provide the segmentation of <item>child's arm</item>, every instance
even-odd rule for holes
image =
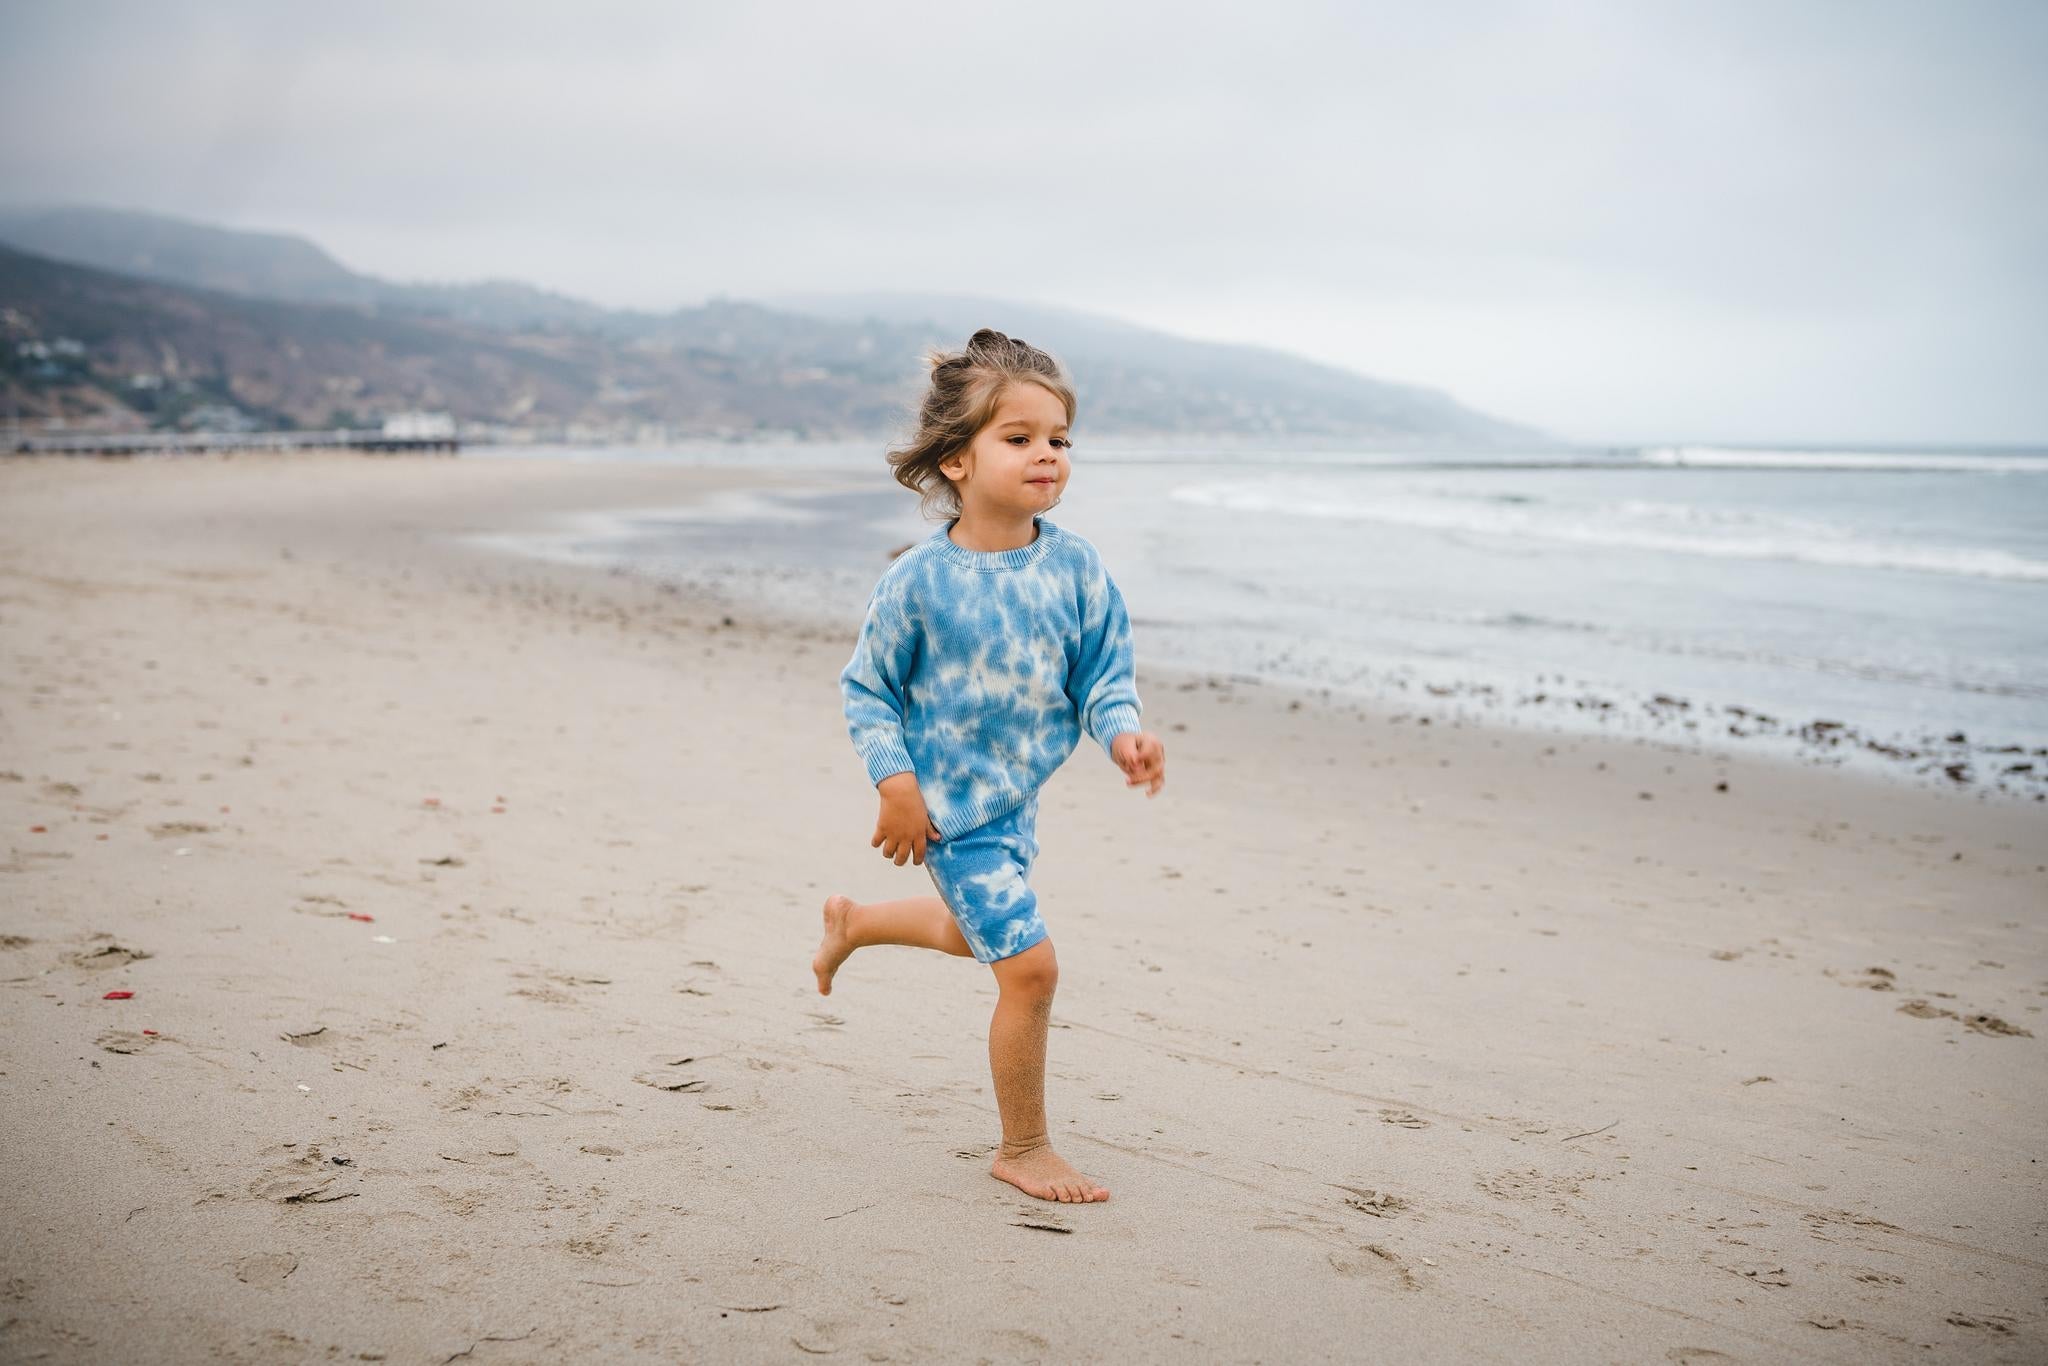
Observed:
[[[922,865],[927,840],[939,837],[929,818],[904,740],[904,688],[917,650],[917,627],[897,584],[885,578],[871,597],[868,613],[852,656],[839,678],[850,737],[882,802],[873,843],[900,866],[907,857]]]
[[[839,677],[850,738],[872,781],[877,785],[893,774],[914,769],[904,743],[903,719],[905,712],[903,689],[915,651],[915,626],[886,581],[875,589],[852,656]]]
[[[1069,697],[1075,702],[1082,727],[1126,774],[1129,785],[1148,784],[1148,795],[1157,792],[1164,780],[1164,747],[1157,737],[1141,729],[1139,715],[1141,703],[1136,692],[1131,627],[1121,592],[1098,561],[1093,563],[1084,594],[1081,651],[1068,680]]]

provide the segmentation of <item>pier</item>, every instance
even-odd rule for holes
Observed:
[[[458,453],[461,439],[452,433],[406,434],[377,429],[337,429],[318,431],[225,432],[70,433],[13,436],[6,445],[12,454],[123,456],[186,455],[240,451],[353,450],[371,453]]]

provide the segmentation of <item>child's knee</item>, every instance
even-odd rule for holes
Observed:
[[[999,991],[1029,1002],[1050,1002],[1055,993],[1059,977],[1058,965],[1049,941],[1043,941],[1030,949],[1001,961],[998,976]]]

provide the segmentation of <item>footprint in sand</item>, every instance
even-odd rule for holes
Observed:
[[[1896,975],[1885,967],[1873,966],[1845,976],[1840,984],[1846,987],[1888,992],[1896,989]],[[1835,975],[1830,971],[1827,975]]]
[[[574,989],[586,987],[608,986],[612,982],[609,977],[594,974],[553,971],[531,972],[519,971],[512,974],[514,978],[527,984],[512,990],[511,995],[551,1004],[575,1004],[581,1000]]]
[[[699,1060],[694,1056],[659,1055],[652,1068],[635,1074],[635,1081],[659,1090],[682,1093],[702,1092],[708,1085],[708,1080],[696,1075],[693,1066]]]
[[[1390,1192],[1335,1183],[1330,1183],[1334,1188],[1346,1193],[1343,1203],[1348,1207],[1377,1218],[1390,1218],[1410,1208],[1409,1201]]]
[[[1420,1283],[1401,1259],[1381,1244],[1363,1244],[1355,1254],[1329,1253],[1328,1262],[1341,1276],[1358,1277],[1389,1272],[1395,1275],[1402,1288],[1410,1290],[1420,1289]]]
[[[501,1165],[519,1157],[520,1146],[516,1139],[505,1135],[485,1140],[479,1147],[442,1151],[437,1154],[442,1160],[460,1165],[483,1166]]]
[[[311,894],[298,897],[299,904],[293,906],[292,910],[297,914],[356,919],[360,916],[348,909],[349,903],[339,897]]]
[[[67,955],[66,959],[71,965],[93,971],[98,971],[126,966],[131,963],[150,958],[152,953],[116,943],[111,935],[97,933],[88,940],[88,947]]]
[[[440,1103],[440,1108],[451,1113],[477,1112],[488,1117],[543,1117],[565,1113],[564,1101],[575,1091],[575,1084],[566,1077],[519,1078],[503,1082],[485,1076],[475,1083],[459,1087]]]
[[[1874,1216],[1849,1210],[1815,1211],[1807,1211],[1801,1218],[1811,1236],[1826,1242],[1840,1241],[1830,1235],[1843,1229],[1868,1228],[1894,1233],[1899,1232],[1898,1227]]]
[[[1551,1175],[1533,1167],[1522,1169],[1510,1169],[1477,1178],[1474,1183],[1480,1190],[1499,1199],[1538,1203],[1547,1202],[1554,1213],[1572,1212],[1571,1199],[1585,1197],[1585,1183],[1608,1179],[1602,1174],[1591,1172]]]
[[[317,1143],[276,1164],[248,1186],[251,1197],[288,1205],[316,1205],[333,1203],[360,1195],[359,1178],[350,1159],[338,1155],[328,1156]]]
[[[494,1192],[486,1188],[479,1187],[462,1190],[450,1190],[436,1184],[428,1184],[419,1188],[431,1196],[449,1213],[459,1218],[467,1218],[487,1207]]]
[[[110,1029],[99,1035],[95,1042],[102,1049],[111,1053],[127,1055],[138,1053],[158,1043],[163,1037],[152,1031],[147,1033],[116,1029]]]
[[[245,1256],[234,1263],[234,1274],[239,1281],[260,1288],[276,1288],[283,1285],[287,1278],[298,1269],[299,1261],[293,1253],[259,1253]]]
[[[1944,1321],[1949,1325],[1986,1333],[1995,1336],[2010,1336],[2015,1332],[2016,1320],[2010,1316],[1988,1314],[1974,1316],[1955,1311],[1947,1315]]]
[[[1920,1019],[1958,1019],[1968,1030],[1990,1037],[2033,1037],[2031,1031],[2006,1021],[1999,1017],[1984,1013],[1961,1015],[1954,1011],[1935,1006],[1925,999],[1916,998],[1903,1003],[1897,1008],[1898,1012]]]

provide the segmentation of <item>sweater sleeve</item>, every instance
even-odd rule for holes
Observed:
[[[888,575],[875,589],[852,656],[839,677],[849,734],[872,782],[878,784],[893,774],[915,770],[904,741],[905,687],[917,654],[918,629],[906,603],[901,579]]]
[[[1091,555],[1083,599],[1081,648],[1068,680],[1068,695],[1076,706],[1082,728],[1113,758],[1112,743],[1117,735],[1140,730],[1140,700],[1135,689],[1131,627],[1122,594],[1098,561]]]

